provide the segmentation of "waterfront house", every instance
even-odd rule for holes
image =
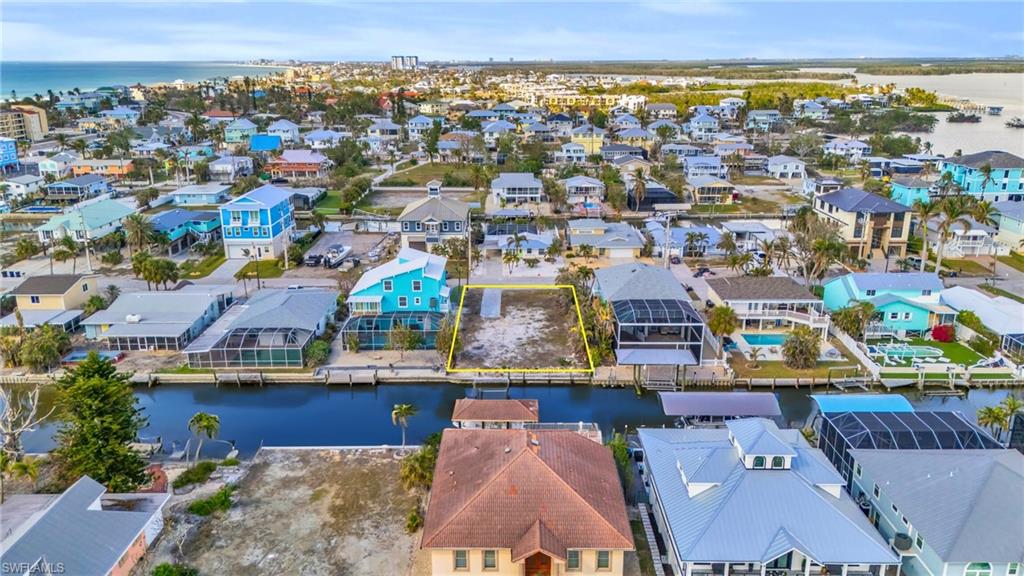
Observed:
[[[958,224],[952,227],[950,237],[945,240],[943,247],[943,253],[945,258],[957,259],[967,257],[1009,255],[1010,247],[996,240],[997,229],[987,224],[980,223],[967,215],[962,221],[966,222],[967,228],[962,227]],[[946,214],[940,214],[928,222],[928,228],[931,238],[929,245],[936,252],[940,243],[939,231],[946,219]]]
[[[381,119],[372,123],[367,129],[367,135],[380,138],[386,140],[390,140],[398,138],[401,133],[402,127],[388,119]]]
[[[410,247],[429,252],[437,245],[451,239],[468,238],[470,206],[466,203],[442,196],[441,182],[434,180],[427,184],[428,191],[426,197],[408,204],[398,218],[401,228],[402,248]]]
[[[925,334],[936,324],[952,324],[956,312],[941,304],[939,295],[943,288],[942,280],[933,273],[910,272],[906,273],[852,273],[827,281],[824,286],[823,298],[826,307],[833,312],[859,302],[869,302],[875,306],[878,317],[868,325],[868,334],[875,336],[895,335],[900,337]]]
[[[632,146],[625,144],[615,143],[600,145],[599,150],[602,160],[607,162],[611,162],[620,157],[628,157],[637,158],[642,160],[646,158],[646,151],[643,147]]]
[[[767,171],[770,176],[780,179],[802,179],[806,177],[805,167],[806,163],[799,159],[790,156],[782,155],[768,157],[767,164]]]
[[[806,288],[787,276],[754,277],[750,275],[730,278],[707,278],[709,290],[708,297],[716,306],[728,306],[734,310],[740,322],[737,330],[741,332],[749,330],[764,331],[786,331],[795,325],[803,325],[818,331],[823,338],[827,337],[830,320],[824,309],[823,301],[809,292]]]
[[[1024,215],[1024,202],[1002,201],[992,205],[998,212],[996,218],[998,230],[996,240],[1019,252],[1024,251]]]
[[[950,173],[953,181],[963,192],[991,202],[1010,201],[1024,201],[1024,159],[1008,152],[990,150],[967,155],[947,157],[938,162],[937,170],[939,174]],[[986,166],[991,167],[991,174],[987,179],[981,169]]]
[[[253,153],[261,154],[265,158],[272,153],[279,151],[283,149],[283,142],[280,136],[265,134],[254,134],[248,138],[248,150]]]
[[[214,182],[210,183],[187,185],[170,193],[173,203],[180,206],[213,205],[219,204],[227,200],[230,195],[230,185]]]
[[[604,200],[605,194],[605,186],[602,181],[592,177],[582,175],[578,175],[559,181],[566,191],[567,197],[567,204],[573,206],[584,203],[598,204]]]
[[[108,192],[110,188],[106,179],[96,174],[90,174],[55,182],[45,185],[45,195],[48,201],[73,203]]]
[[[870,155],[872,151],[872,147],[868,144],[861,141],[843,138],[836,138],[824,144],[823,149],[825,155],[837,155],[846,158],[848,162],[852,163],[860,160],[862,157]]]
[[[853,257],[866,259],[891,257],[900,258],[905,257],[910,225],[910,208],[881,196],[855,188],[846,188],[818,196],[813,201],[814,211],[821,219],[839,224],[839,232]]]
[[[351,338],[358,338],[360,349],[378,350],[387,348],[390,333],[398,324],[420,333],[420,348],[433,349],[436,332],[442,320],[450,310],[450,289],[447,285],[446,258],[410,248],[402,248],[395,259],[365,272],[352,289],[347,299],[350,315],[341,329],[346,349]]]
[[[738,194],[735,191],[735,186],[726,180],[711,176],[704,176],[702,175],[693,177],[687,181],[688,188],[695,204],[732,204]]]
[[[4,194],[4,199],[11,199],[9,198],[22,199],[34,195],[38,192],[45,181],[43,177],[30,174],[24,174],[19,176],[8,178],[0,182],[0,184],[6,184],[7,188]]]
[[[688,295],[669,269],[637,262],[632,262],[594,270],[593,295],[610,305],[615,319],[615,348],[617,364],[635,367],[634,377],[648,381],[678,382],[680,367],[700,364],[703,354],[705,327],[703,320],[693,307]]]
[[[560,151],[555,154],[556,162],[564,164],[583,164],[587,162],[587,156],[585,147],[578,143],[571,142],[560,145]]]
[[[284,255],[286,241],[290,241],[295,226],[290,201],[291,192],[271,185],[264,185],[232,200],[219,208],[225,251],[228,258],[274,259]]]
[[[433,576],[504,574],[552,575],[565,574],[622,576],[625,553],[635,549],[616,465],[608,448],[572,430],[535,430],[447,429],[443,432],[420,545],[428,553]]]
[[[108,493],[104,486],[87,476],[82,476],[61,494],[47,497],[40,495],[12,495],[0,508],[0,514],[5,517],[5,535],[0,550],[0,564],[12,569],[3,571],[13,574],[51,574],[124,576],[130,574],[159,535],[164,525],[163,508],[172,495],[168,492],[118,494]]]
[[[670,156],[675,156],[682,164],[682,160],[687,157],[698,156],[703,155],[703,149],[699,147],[688,144],[666,143],[661,148],[662,159],[666,159]]]
[[[333,163],[324,155],[316,151],[297,149],[293,150],[285,150],[278,156],[267,162],[267,169],[274,178],[322,179],[326,177]]]
[[[258,129],[256,124],[249,120],[244,118],[240,118],[227,124],[224,131],[224,140],[225,144],[240,144],[246,142],[257,133]]]
[[[47,158],[41,159],[37,165],[40,176],[52,175],[55,178],[63,178],[70,170],[70,165],[81,157],[76,154],[65,150]]]
[[[597,155],[602,153],[602,145],[604,144],[605,130],[589,124],[585,124],[572,130],[571,139],[573,143],[580,144],[584,146],[587,156]]]
[[[715,155],[723,157],[736,156],[740,156],[744,157],[753,155],[756,153],[753,145],[747,142],[722,142],[715,144],[712,150]]]
[[[315,130],[302,135],[303,142],[313,150],[322,150],[335,147],[343,140],[351,136],[345,133],[332,130]]]
[[[190,368],[300,368],[305,366],[306,351],[313,342],[326,331],[337,312],[339,291],[320,288],[306,287],[299,289],[261,289],[244,302],[234,304],[184,350]]]
[[[508,203],[517,204],[529,202],[540,202],[543,198],[543,185],[540,179],[531,173],[514,173],[502,172],[491,183],[490,188],[496,202],[501,205]]]
[[[675,104],[669,103],[650,103],[646,105],[648,116],[659,119],[674,119],[677,115],[677,108]]]
[[[482,429],[523,429],[527,423],[535,423],[539,422],[538,401],[533,399],[496,399],[462,398],[456,400],[452,415],[452,423],[455,428]]]
[[[764,221],[750,220],[729,220],[720,223],[720,227],[733,235],[734,240],[739,250],[744,251],[757,251],[763,243],[788,234],[784,229],[769,227]]]
[[[955,286],[942,290],[939,297],[942,305],[954,311],[971,311],[977,316],[983,325],[997,336],[1000,349],[1018,355],[1024,352],[1024,308],[1018,301],[1006,296],[990,296],[977,290],[962,286]]]
[[[283,142],[289,144],[297,143],[300,141],[299,126],[289,120],[282,118],[270,124],[267,128],[267,134],[280,137]]]
[[[644,193],[642,197],[638,197],[634,179],[628,177],[626,181],[627,195],[627,208],[639,212],[653,212],[662,209],[673,209],[686,208],[680,205],[684,200],[661,183],[652,179],[647,179]]]
[[[80,159],[71,163],[70,168],[72,175],[76,177],[91,174],[95,174],[111,178],[118,179],[128,175],[132,170],[133,165],[131,159]]]
[[[698,114],[692,118],[684,127],[684,131],[690,135],[691,139],[697,142],[706,142],[710,141],[713,135],[719,131],[720,127],[720,123],[718,119],[708,114]]]
[[[650,498],[654,520],[674,574],[690,576],[742,576],[786,574],[828,574],[848,576],[897,576],[900,560],[844,490],[844,481],[820,451],[810,446],[798,429],[779,429],[773,421],[759,417],[727,421],[722,429],[639,429],[639,441],[644,454],[643,481]]]
[[[173,255],[188,249],[191,245],[198,242],[203,243],[220,240],[220,218],[217,212],[211,211],[194,211],[176,208],[152,215],[149,220],[152,226],[154,233],[163,235],[168,240],[167,249],[169,255]]]
[[[687,180],[700,176],[707,176],[719,178],[725,178],[729,169],[723,163],[721,157],[714,155],[700,155],[698,156],[689,156],[682,159],[684,173]]]
[[[746,121],[744,127],[747,130],[753,130],[761,132],[768,132],[783,122],[783,118],[781,114],[778,110],[752,110],[747,113]]]
[[[175,291],[134,292],[121,294],[106,309],[98,311],[82,321],[87,339],[102,341],[110,350],[182,350],[218,318],[233,302],[232,285],[218,287],[191,286]]]
[[[931,198],[931,191],[933,187],[933,183],[914,176],[895,176],[889,180],[891,191],[890,198],[894,201],[905,206],[912,207],[916,201],[925,202],[929,202]]]
[[[642,157],[633,155],[620,155],[612,159],[610,163],[624,176],[628,178],[633,176],[637,170],[641,170],[645,175],[649,175],[654,163]]]
[[[613,258],[638,258],[646,242],[642,233],[631,225],[625,222],[606,222],[600,219],[592,218],[569,220],[566,225],[567,234],[569,245],[576,250],[583,246],[590,246],[595,256]]]
[[[853,449],[852,453],[855,469],[850,490],[852,497],[868,507],[867,514],[881,534],[903,558],[902,572],[910,576],[1016,576],[1024,567],[1024,524],[1019,513],[1024,506],[1024,456],[1018,450],[996,449],[949,450],[943,449],[896,450],[887,446],[883,449]],[[951,436],[944,428],[935,427],[936,435]],[[934,445],[935,439],[924,438],[924,446]]]
[[[726,253],[717,246],[722,236],[721,231],[711,226],[700,226],[688,225],[669,227],[668,236],[666,240],[665,227],[662,222],[653,217],[645,221],[645,231],[653,244],[652,257],[659,258],[664,256],[664,250],[667,245],[670,256],[722,256]]]
[[[91,275],[54,274],[28,277],[9,294],[15,297],[15,302],[22,319],[23,326],[29,330],[48,323],[71,333],[78,327],[83,312],[82,308],[90,296],[98,293],[96,277]],[[0,326],[18,326],[17,317],[12,313],[0,319]]]
[[[254,173],[254,169],[253,158],[246,156],[240,156],[224,155],[208,163],[211,181],[222,183],[232,183],[236,180]]]
[[[81,244],[104,237],[120,229],[122,223],[127,216],[132,215],[136,211],[121,202],[113,200],[103,200],[74,207],[63,213],[54,215],[44,224],[36,228],[40,242],[51,245],[67,235]]]

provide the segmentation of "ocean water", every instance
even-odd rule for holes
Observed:
[[[46,95],[47,90],[68,91],[77,88],[85,92],[102,86],[167,83],[177,80],[196,81],[219,77],[244,76],[262,76],[286,69],[282,67],[261,67],[225,62],[175,62],[169,61],[149,62],[45,62],[0,61],[0,98],[9,99],[13,90],[21,97],[37,94]]]

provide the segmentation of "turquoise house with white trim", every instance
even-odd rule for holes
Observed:
[[[410,248],[402,248],[395,259],[364,273],[352,290],[346,301],[350,315],[343,328],[345,346],[349,347],[350,334],[359,339],[359,348],[377,350],[387,348],[391,331],[398,323],[421,333],[421,348],[433,348],[434,336],[441,321],[450,311],[450,289],[447,285],[446,258]]]
[[[938,162],[938,174],[951,173],[953,180],[964,192],[991,202],[1010,201],[1024,201],[1024,158],[1002,151],[986,151],[962,156],[946,158]],[[991,178],[987,181],[981,170],[986,165],[992,167]]]
[[[880,318],[870,326],[868,331],[870,336],[900,336],[921,335],[937,324],[952,324],[955,318],[955,311],[941,304],[939,296],[944,287],[941,279],[933,273],[853,273],[828,281],[824,286],[823,300],[827,309],[834,312],[859,302],[869,302],[875,306]]]
[[[246,141],[257,133],[258,129],[257,125],[248,119],[241,118],[232,122],[225,127],[224,140],[225,144],[237,144]]]
[[[923,203],[930,201],[930,195],[931,183],[913,176],[896,176],[890,180],[891,191],[890,198],[894,201],[906,206],[911,207],[917,200]]]

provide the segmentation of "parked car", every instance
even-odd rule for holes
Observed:
[[[676,265],[681,264],[681,259],[677,256],[671,256],[670,260],[672,264]]]
[[[323,259],[323,255],[319,254],[306,254],[304,261],[304,265],[310,267],[316,267],[321,266]]]

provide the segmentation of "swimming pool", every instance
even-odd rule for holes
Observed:
[[[868,351],[870,355],[882,355],[894,358],[937,358],[943,356],[943,351],[937,347],[902,344],[881,344],[873,346],[868,346]]]
[[[19,212],[28,213],[58,213],[62,212],[62,208],[55,206],[27,206],[29,207],[22,208]]]
[[[763,334],[748,334],[742,333],[741,336],[750,346],[781,346],[785,341],[788,335],[784,334],[775,333]]]

